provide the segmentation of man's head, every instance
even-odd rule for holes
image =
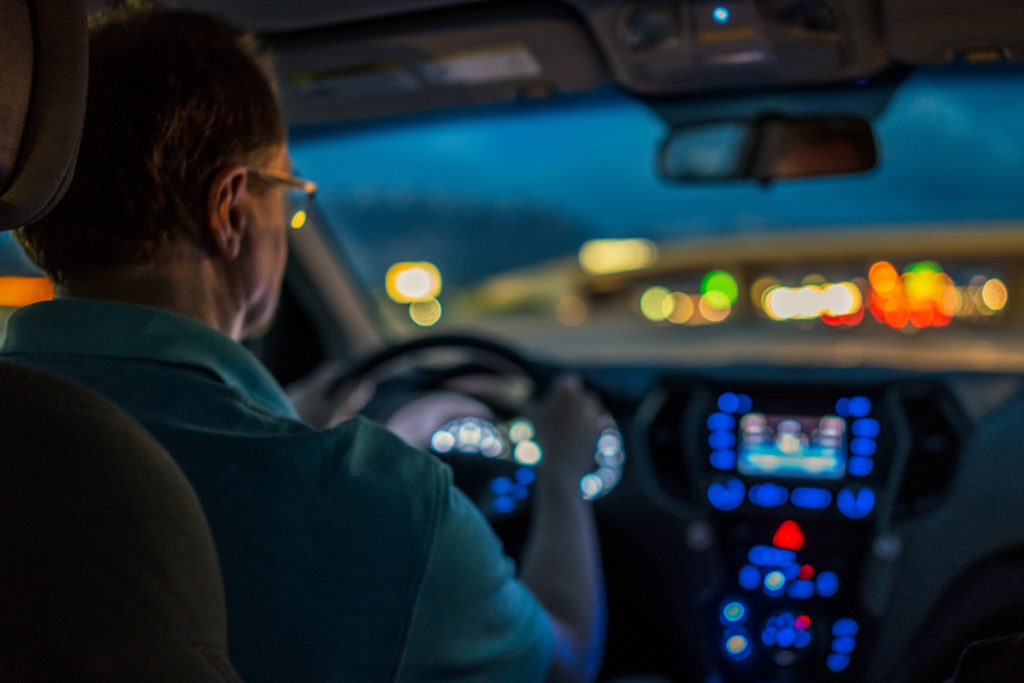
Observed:
[[[265,168],[280,172],[289,172],[284,126],[269,60],[250,33],[215,18],[183,10],[120,10],[99,16],[90,27],[89,89],[85,128],[74,179],[62,202],[43,221],[18,231],[18,239],[35,262],[60,288],[73,293],[78,285],[112,269],[141,266],[162,260],[175,245],[190,244],[206,254],[252,259],[255,264],[279,257],[283,268],[284,234],[269,236],[270,223],[279,223],[285,213],[280,185],[246,169]],[[274,264],[265,264],[267,272],[245,272],[239,277],[274,279]],[[251,253],[263,249],[279,250],[281,254]],[[280,275],[265,287],[277,290]],[[262,226],[266,235],[250,234]]]

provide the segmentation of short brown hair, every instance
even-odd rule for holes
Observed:
[[[107,267],[146,262],[173,238],[203,239],[198,230],[210,182],[219,171],[233,163],[253,163],[286,138],[270,59],[252,33],[217,18],[187,10],[150,8],[108,11],[90,22],[89,84],[85,127],[74,178],[64,198],[44,220],[16,231],[16,236],[32,260],[59,285]]]

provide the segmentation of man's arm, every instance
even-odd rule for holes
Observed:
[[[584,391],[578,377],[564,377],[559,379],[532,414],[543,456],[533,494],[532,520],[519,576],[546,609],[553,622],[556,638],[555,654],[548,675],[548,681],[580,681],[594,679],[599,668],[604,640],[605,615],[604,588],[595,521],[590,505],[582,499],[579,483],[581,477],[594,466],[593,456],[600,430],[601,410],[596,398]]]

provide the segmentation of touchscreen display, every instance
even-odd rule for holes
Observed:
[[[757,413],[748,413],[741,418],[739,428],[738,471],[745,475],[776,476],[824,479],[839,479],[844,476],[846,468],[845,440],[847,428],[845,420],[834,415],[815,416],[772,415]]]

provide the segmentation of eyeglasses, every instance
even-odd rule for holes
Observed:
[[[269,182],[282,184],[287,186],[288,200],[293,212],[290,222],[291,227],[297,229],[304,225],[310,213],[318,187],[315,182],[296,177],[286,173],[272,169],[260,167],[248,167],[248,172]]]

